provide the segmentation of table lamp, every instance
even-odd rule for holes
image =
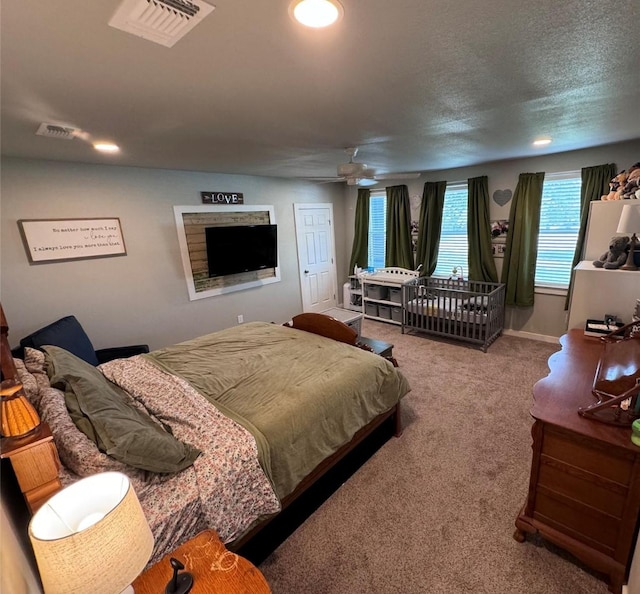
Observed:
[[[116,472],[105,472],[82,479],[70,485],[50,498],[33,516],[29,525],[29,535],[35,554],[45,594],[70,593],[115,594],[134,591],[130,585],[146,566],[153,549],[154,539],[135,492],[126,475]]]
[[[17,371],[13,359],[10,354],[10,347],[8,341],[8,325],[1,303],[0,306],[0,339],[3,356],[0,362],[3,380],[0,384],[0,436],[8,438],[26,436],[35,431],[40,425],[40,419],[35,409],[28,401],[22,385],[17,378]]]
[[[634,251],[637,244],[637,239],[636,232],[640,232],[640,203],[636,204],[626,204],[623,206],[617,230],[617,233],[626,234],[632,234],[626,263],[620,267],[623,270],[638,270],[638,266],[634,264]]]
[[[37,429],[40,424],[40,419],[35,409],[27,399],[26,395],[20,382],[14,379],[9,379],[1,382],[0,387],[0,434],[4,437],[20,437],[28,435]]]

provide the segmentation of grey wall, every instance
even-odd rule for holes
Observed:
[[[426,172],[417,180],[384,181],[387,186],[403,183],[407,184],[412,201],[413,209],[412,218],[417,221],[419,210],[419,201],[425,181],[437,181],[460,182],[472,177],[487,175],[490,195],[497,189],[515,189],[520,173],[543,171],[547,173],[578,171],[582,168],[611,162],[616,163],[618,170],[626,169],[640,160],[640,139],[632,141],[588,149],[524,159],[514,159],[484,164],[471,167]],[[567,315],[564,309],[565,295],[537,294],[534,308],[507,308],[506,327],[513,330],[549,336],[560,336],[566,331]],[[345,223],[347,231],[346,244],[350,248],[353,238],[354,220],[357,189],[349,187],[345,215]],[[511,201],[502,207],[491,200],[491,220],[508,219]],[[495,258],[500,275],[503,259]]]
[[[271,178],[109,166],[75,164],[7,158],[2,161],[2,217],[0,298],[10,326],[10,341],[13,347],[26,334],[65,315],[75,314],[85,328],[96,348],[144,342],[156,348],[236,324],[238,314],[243,314],[245,321],[262,320],[282,323],[302,309],[299,281],[293,203],[333,203],[338,273],[346,268],[343,189],[341,184],[316,185],[304,182]],[[173,205],[201,205],[200,191],[242,191],[246,205],[274,205],[279,234],[281,282],[215,297],[189,301],[177,237]],[[29,265],[16,221],[33,218],[87,218],[92,217],[120,217],[128,254],[123,257]]]
[[[22,336],[70,312],[79,318],[97,348],[144,341],[155,348],[235,324],[237,314],[243,314],[246,321],[258,319],[281,323],[301,310],[293,212],[293,203],[332,202],[334,209],[339,301],[342,283],[345,279],[353,237],[356,189],[338,184],[315,185],[303,182],[271,178],[109,166],[88,165],[6,158],[2,162],[0,297],[11,327],[10,337],[12,345]],[[172,205],[199,205],[201,190],[243,191],[246,204],[274,204],[279,228],[282,281],[273,285],[189,302],[178,245]],[[18,231],[18,218],[120,217],[128,253],[125,257],[33,265],[29,265]],[[466,168],[427,172],[419,180],[408,180],[410,196],[421,196],[424,181],[462,181],[478,175],[488,175],[490,193],[497,189],[515,189],[519,173],[529,171],[561,172],[612,161],[622,170],[640,159],[640,139],[625,143],[534,158],[509,160]],[[538,294],[534,308],[508,310],[507,328],[556,337],[565,331],[564,295]],[[492,201],[491,219],[508,218],[510,203],[501,208]]]

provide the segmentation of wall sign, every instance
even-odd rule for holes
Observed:
[[[244,203],[243,193],[221,192],[201,192],[202,202],[206,204],[235,205]]]
[[[18,223],[30,264],[83,259],[118,256],[126,255],[126,249],[121,229],[119,218],[92,218],[88,219],[75,219],[19,220]]]

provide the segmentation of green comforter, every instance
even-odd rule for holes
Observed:
[[[145,355],[159,366],[186,380],[220,410],[247,428],[256,438],[263,468],[272,481],[277,494],[281,499],[287,495],[321,462],[350,440],[357,431],[378,415],[392,408],[410,389],[405,377],[385,359],[357,348],[306,332],[263,322],[254,322],[210,334]]]

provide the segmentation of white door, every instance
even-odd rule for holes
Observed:
[[[332,204],[294,204],[295,220],[303,312],[321,312],[337,306],[337,297],[335,253],[335,239],[332,225],[333,217]]]

